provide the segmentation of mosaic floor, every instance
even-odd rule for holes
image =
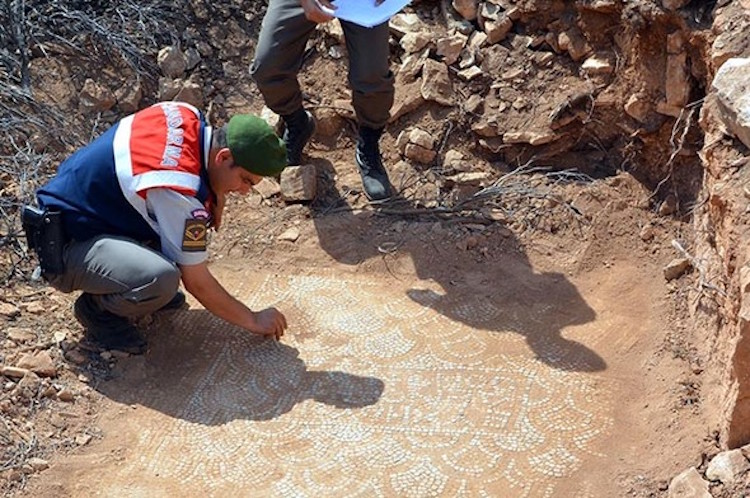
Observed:
[[[138,405],[139,425],[132,444],[134,457],[125,461],[108,492],[147,496],[169,495],[175,489],[194,494],[300,497],[554,496],[559,480],[572,478],[587,458],[601,458],[595,446],[612,428],[611,381],[605,380],[595,346],[608,339],[606,327],[597,326],[590,309],[582,319],[543,304],[497,303],[490,298],[446,296],[428,284],[378,283],[359,278],[344,281],[323,276],[269,277],[251,284],[252,277],[236,275],[235,295],[255,309],[273,305],[286,311],[291,327],[281,344],[247,335],[197,308],[175,314],[173,329],[157,332],[145,361],[143,382],[128,403]],[[563,330],[549,331],[551,323],[568,324]]]

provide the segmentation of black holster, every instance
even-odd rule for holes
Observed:
[[[62,213],[55,211],[51,211],[30,206],[24,206],[22,212],[22,223],[26,236],[29,250],[33,250],[37,254],[43,274],[47,278],[62,274],[64,270],[63,257],[63,251],[66,241],[66,237],[62,220]]]

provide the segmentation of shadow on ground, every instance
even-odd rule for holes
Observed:
[[[255,420],[273,420],[292,410],[296,405],[310,400],[340,409],[354,409],[376,404],[384,390],[384,383],[378,378],[355,375],[339,371],[309,370],[296,349],[270,339],[259,337],[227,324],[204,310],[188,310],[174,313],[148,332],[149,348],[146,354],[118,360],[112,379],[95,386],[102,394],[121,403],[142,405],[179,419],[206,425],[221,425],[238,419]]]
[[[412,260],[418,279],[435,281],[442,290],[411,289],[406,293],[412,300],[439,313],[445,317],[473,328],[501,333],[511,331],[522,335],[539,360],[559,370],[595,372],[606,369],[606,363],[601,356],[583,344],[563,337],[562,331],[566,327],[592,322],[597,314],[586,302],[576,288],[561,272],[536,272],[510,231],[503,228],[502,236],[490,228],[486,245],[491,249],[483,260],[478,261],[475,252],[459,249],[447,230],[436,232],[428,227],[434,226],[435,218],[426,223],[404,217],[378,216],[378,210],[416,208],[404,199],[398,197],[375,208],[375,212],[355,212],[332,183],[335,172],[330,162],[318,158],[315,162],[324,185],[320,185],[322,192],[314,208],[313,217],[320,245],[337,262],[349,265],[360,265],[374,258],[388,258],[383,249],[394,249],[393,234],[383,235],[396,220],[406,220],[406,226],[401,229],[394,253],[407,254]]]

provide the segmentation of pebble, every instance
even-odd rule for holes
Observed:
[[[74,401],[75,396],[71,390],[67,388],[63,388],[62,390],[57,393],[57,396],[60,401],[66,402],[70,402]]]
[[[39,375],[44,376],[53,377],[57,375],[56,368],[50,354],[46,351],[39,351],[27,354],[20,358],[17,367],[27,369]]]
[[[82,354],[79,350],[74,349],[69,351],[65,354],[65,358],[72,363],[78,365],[83,365],[86,361],[86,356]]]
[[[293,227],[288,229],[278,236],[278,240],[294,242],[300,237],[299,229]]]
[[[640,236],[641,240],[645,241],[649,241],[653,239],[655,236],[655,231],[653,226],[651,225],[646,225],[641,229],[640,234]]]
[[[12,304],[0,301],[0,315],[10,319],[17,317],[20,313],[19,308]]]
[[[16,367],[6,366],[2,366],[0,369],[0,374],[7,376],[7,377],[20,378],[24,377],[29,371],[28,369]]]
[[[35,457],[31,457],[26,463],[34,470],[32,471],[38,472],[49,468],[49,464],[47,460]]]
[[[48,307],[41,302],[36,301],[26,305],[26,311],[33,314],[40,314],[48,311]]]
[[[670,281],[679,277],[684,273],[691,267],[691,263],[689,259],[685,258],[675,258],[663,269],[665,280]]]
[[[720,453],[713,458],[709,464],[705,472],[706,478],[712,481],[719,481],[725,484],[732,484],[750,469],[750,465],[740,449],[735,449]]]
[[[90,442],[92,440],[92,436],[87,434],[80,434],[75,437],[75,443],[79,446],[84,446]]]
[[[30,329],[13,327],[8,329],[7,336],[10,340],[20,343],[30,342],[36,340],[36,334]]]

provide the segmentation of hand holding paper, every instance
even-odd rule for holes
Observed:
[[[317,23],[323,23],[332,20],[334,16],[335,7],[327,0],[300,0],[300,3],[305,13],[306,18],[310,21]]]

